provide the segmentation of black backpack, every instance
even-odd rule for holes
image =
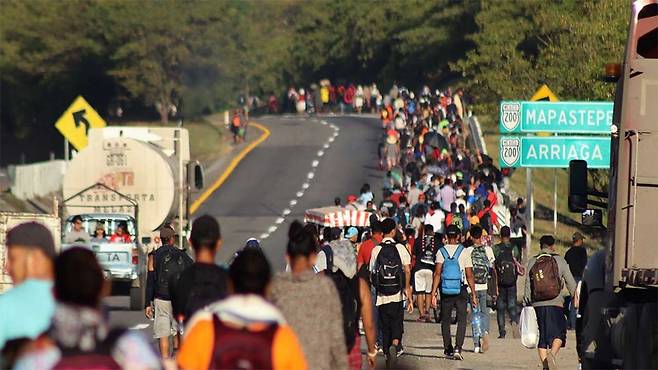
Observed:
[[[329,244],[325,244],[321,247],[321,251],[324,252],[326,260],[327,271],[330,272],[333,270],[333,251],[330,245]]]
[[[191,259],[185,255],[183,251],[171,246],[164,246],[161,248],[168,248],[162,252],[162,255],[156,255],[157,257],[155,269],[157,275],[156,284],[156,297],[166,299],[170,299],[170,284],[175,283],[179,280],[181,274],[191,263]]]
[[[395,243],[389,241],[381,244],[381,249],[376,259],[375,266],[373,273],[373,284],[378,294],[385,295],[393,295],[401,292],[405,278],[401,259]]]
[[[501,286],[506,287],[515,286],[517,279],[517,272],[512,251],[513,246],[507,245],[503,245],[500,252],[499,256],[496,258],[495,263],[498,275],[498,279]]]
[[[342,309],[343,327],[346,341],[347,353],[351,351],[356,341],[356,337],[358,328],[358,321],[360,316],[359,297],[359,285],[358,276],[355,276],[351,279],[347,278],[340,270],[333,272],[328,269],[325,273],[334,283],[339,295]]]

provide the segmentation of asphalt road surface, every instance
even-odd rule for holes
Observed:
[[[361,117],[333,117],[313,118],[292,116],[288,117],[264,117],[255,120],[270,129],[271,135],[244,158],[222,186],[210,196],[196,212],[195,217],[207,213],[216,217],[220,221],[223,243],[217,258],[217,263],[227,263],[238,249],[242,248],[248,238],[254,237],[261,240],[261,244],[275,270],[280,271],[285,268],[285,251],[288,227],[294,219],[302,220],[305,209],[332,205],[335,197],[339,196],[344,200],[348,194],[357,194],[364,182],[371,183],[376,199],[381,196],[382,172],[377,169],[377,147],[380,124],[378,119]],[[107,300],[112,324],[142,330],[151,335],[151,322],[145,318],[142,312],[130,311],[128,297],[115,295]],[[262,135],[261,131],[252,126],[247,135]]]
[[[261,238],[261,243],[275,269],[281,271],[285,266],[285,250],[288,226],[295,219],[302,220],[305,209],[331,205],[335,196],[345,199],[348,194],[357,194],[363,183],[370,183],[377,202],[381,196],[382,172],[377,170],[377,144],[380,131],[378,119],[361,117],[330,117],[318,118],[296,117],[271,117],[256,120],[271,130],[271,136],[245,157],[223,185],[209,198],[194,215],[210,214],[218,218],[221,225],[224,243],[217,259],[217,263],[226,263],[249,237]],[[521,369],[538,368],[537,351],[525,349],[518,340],[511,337],[501,340],[496,339],[496,314],[491,315],[491,350],[485,354],[475,354],[469,328],[464,349],[465,361],[448,360],[444,358],[439,324],[416,324],[417,312],[406,314],[404,340],[406,354],[400,360],[397,367],[412,369]],[[128,296],[114,296],[107,300],[112,324],[142,331],[148,337],[152,337],[152,321],[145,318],[142,312],[129,310]],[[577,364],[573,332],[569,332],[567,345],[559,355],[559,364],[565,368],[576,368]],[[251,127],[249,135],[261,135],[260,130]],[[378,368],[384,368],[383,357],[378,356]]]

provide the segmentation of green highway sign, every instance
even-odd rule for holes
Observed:
[[[499,160],[501,167],[532,167],[555,168],[568,168],[570,160],[579,159],[587,161],[589,168],[609,168],[610,162],[610,138],[606,137],[561,136],[541,137],[526,137],[504,136],[500,138]]]
[[[613,102],[571,102],[523,101],[501,101],[500,106],[500,118],[499,125],[501,133],[542,132],[561,133],[609,134],[612,123],[613,109]]]

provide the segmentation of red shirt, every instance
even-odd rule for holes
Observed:
[[[125,233],[121,235],[121,236],[117,234],[113,234],[109,239],[111,243],[131,243],[132,241],[131,237],[129,234]]]
[[[383,238],[379,237],[373,236],[373,238],[367,240],[361,244],[357,257],[357,266],[364,264],[368,267],[370,262],[372,251],[375,246],[379,244]]]

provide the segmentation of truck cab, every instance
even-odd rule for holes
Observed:
[[[89,235],[89,241],[73,241],[66,237],[73,229],[73,221],[75,216],[70,216],[66,219],[62,228],[62,248],[64,249],[74,246],[81,246],[91,249],[95,254],[104,272],[105,278],[110,279],[117,288],[130,286],[130,307],[134,310],[143,308],[146,257],[138,241],[137,225],[135,220],[132,216],[121,214],[92,213],[78,215],[82,220],[82,230]]]

